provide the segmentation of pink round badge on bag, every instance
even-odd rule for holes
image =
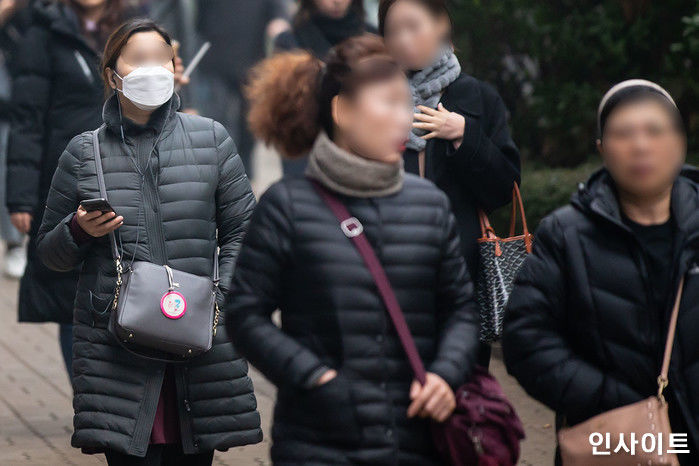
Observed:
[[[165,293],[161,299],[161,312],[167,317],[171,319],[178,319],[185,315],[187,305],[186,300],[181,293],[174,291],[170,291]]]

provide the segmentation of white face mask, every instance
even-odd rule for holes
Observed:
[[[174,91],[174,74],[162,66],[156,65],[154,66],[142,66],[137,68],[122,78],[115,71],[114,74],[122,80],[122,93],[127,98],[138,108],[147,111],[154,110],[166,103],[172,96]]]

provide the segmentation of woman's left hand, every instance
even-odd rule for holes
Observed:
[[[408,417],[411,418],[417,415],[424,418],[431,418],[439,422],[445,421],[452,413],[456,406],[455,397],[452,389],[441,377],[433,373],[427,373],[426,378],[426,382],[423,386],[416,380],[413,381],[410,391],[410,397],[412,401],[407,412]]]
[[[423,113],[414,113],[414,120],[418,120],[413,123],[414,128],[420,129],[430,132],[421,138],[428,140],[434,138],[444,139],[450,141],[456,141],[463,138],[465,127],[465,118],[461,115],[455,112],[449,112],[440,102],[437,110],[421,105],[417,108]]]

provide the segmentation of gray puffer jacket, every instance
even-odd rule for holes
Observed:
[[[154,113],[149,124],[142,126],[123,120],[124,140],[121,135],[121,123],[116,98],[112,96],[105,105],[103,113],[105,124],[99,134],[105,179],[110,205],[124,218],[124,224],[118,231],[126,263],[133,257],[203,276],[211,276],[218,233],[222,292],[227,291],[240,245],[255,203],[255,199],[234,143],[221,125],[209,119],[178,113],[179,99],[175,97]],[[116,275],[107,236],[78,244],[70,231],[71,218],[82,200],[100,197],[96,177],[91,132],[74,137],[60,158],[48,197],[46,211],[38,236],[38,251],[46,265],[55,270],[69,270],[82,264],[74,308],[74,427],[72,445],[94,453],[108,449],[143,457],[147,449],[165,370],[165,364],[137,357],[122,349],[107,328],[109,304],[113,295]],[[177,391],[180,431],[184,452],[190,454],[261,442],[260,420],[246,361],[238,356],[221,325],[209,352],[186,363],[173,365]]]

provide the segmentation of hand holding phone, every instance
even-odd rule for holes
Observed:
[[[96,199],[98,200],[83,201],[76,212],[77,221],[81,228],[90,235],[94,237],[102,237],[122,226],[124,220],[122,216],[118,216],[104,199]],[[104,201],[106,206],[101,203],[95,201]],[[103,212],[102,208],[106,208],[107,212]],[[93,209],[89,212],[86,207]]]
[[[83,200],[80,205],[82,208],[88,212],[99,211],[103,213],[114,212],[114,210],[105,198],[98,198],[96,199]]]

